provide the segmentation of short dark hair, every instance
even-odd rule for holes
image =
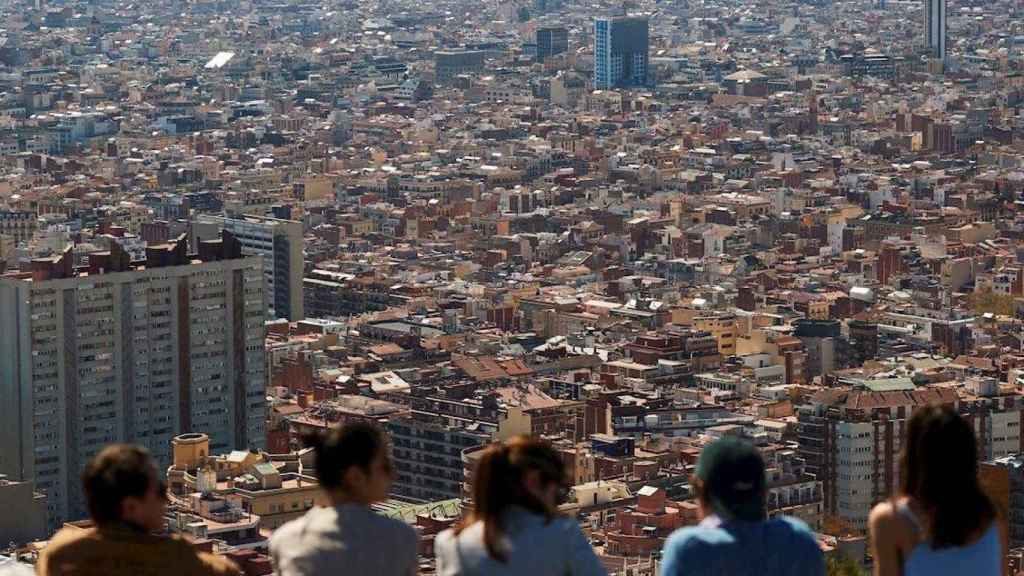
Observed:
[[[156,470],[150,453],[143,447],[125,444],[114,444],[105,448],[89,461],[82,475],[85,494],[90,515],[98,525],[121,520],[121,504],[126,497],[144,497],[155,479]]]
[[[387,447],[384,435],[378,426],[365,422],[358,422],[331,429],[330,432],[313,434],[306,438],[306,444],[315,450],[315,466],[317,476],[322,487],[329,489],[344,488],[344,475],[349,468],[356,466],[368,471],[374,459]]]

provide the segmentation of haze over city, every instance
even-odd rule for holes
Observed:
[[[0,17],[0,574],[438,574],[677,576],[685,574],[1019,574],[1024,560],[1024,7],[1004,0],[436,1],[3,0]]]

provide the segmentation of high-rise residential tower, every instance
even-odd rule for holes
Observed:
[[[647,86],[649,80],[649,19],[645,16],[618,16],[597,18],[594,24],[594,89],[606,89]]]
[[[228,231],[240,242],[243,256],[263,256],[269,319],[284,318],[294,322],[305,319],[303,300],[303,273],[304,267],[302,222],[249,215],[226,218],[202,215],[193,224],[193,242],[218,237],[222,230]]]
[[[945,60],[947,53],[947,0],[926,0],[924,4],[925,16],[925,30],[926,44],[930,51],[933,58],[941,60]]]
[[[265,444],[265,363],[264,346],[266,305],[261,257],[242,257],[240,243],[227,233],[222,240],[201,242],[198,254],[188,255],[184,235],[167,244],[147,247],[145,262],[135,262],[115,243],[109,252],[90,254],[87,267],[75,267],[70,245],[61,255],[33,261],[30,268],[0,277],[0,316],[6,321],[0,337],[0,473],[13,479],[32,480],[47,497],[50,528],[86,515],[80,477],[84,464],[106,444],[128,441],[146,446],[163,467],[170,462],[170,439],[183,432],[200,431],[209,434],[213,451],[259,448]]]

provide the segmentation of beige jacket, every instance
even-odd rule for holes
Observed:
[[[42,552],[36,567],[39,576],[237,576],[241,573],[232,562],[198,550],[191,544],[179,536],[157,536],[142,532],[125,525],[85,529],[65,528],[58,532]]]

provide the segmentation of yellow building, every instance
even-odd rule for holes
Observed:
[[[812,319],[825,320],[830,319],[830,302],[825,299],[818,299],[808,302],[808,317]]]
[[[243,511],[260,517],[259,528],[272,530],[303,514],[312,507],[329,505],[327,495],[320,489],[317,478],[303,472],[311,466],[311,453],[308,449],[298,453],[275,455],[251,451],[233,451],[226,455],[210,456],[209,451],[209,439],[206,434],[188,433],[172,439],[173,464],[166,473],[170,494],[182,498],[197,493],[208,493],[220,496],[237,505]]]
[[[736,353],[736,318],[734,314],[717,314],[711,315],[697,316],[693,318],[693,324],[694,328],[711,333],[715,338],[718,344],[718,351],[724,357],[734,356]]]

